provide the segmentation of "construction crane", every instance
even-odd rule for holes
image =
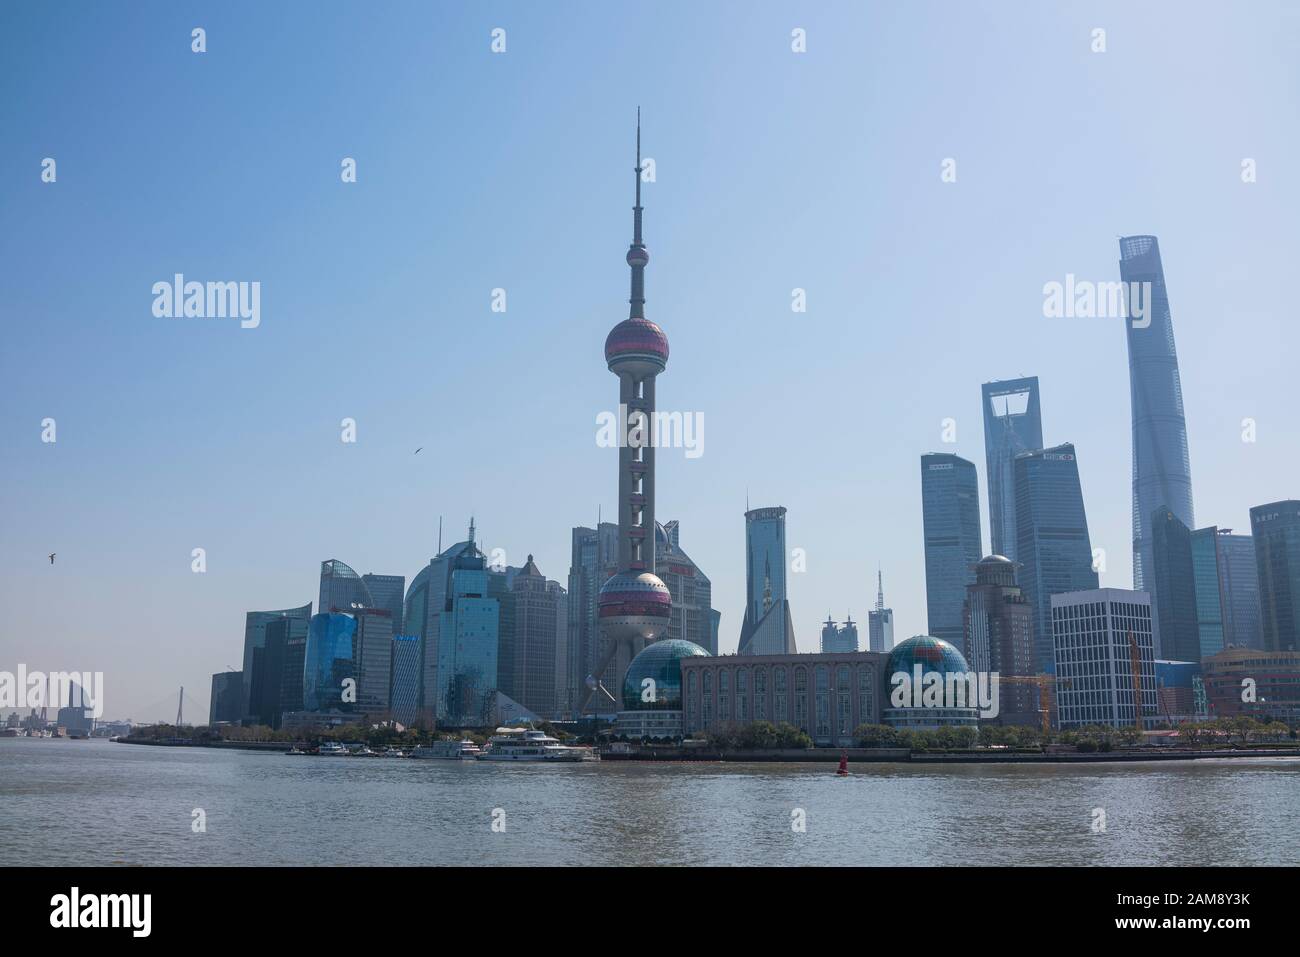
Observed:
[[[1139,732],[1144,731],[1141,695],[1141,659],[1139,646],[1134,632],[1130,629],[1127,634],[1129,646],[1131,671],[1135,711],[1135,726]]]
[[[1053,690],[1055,686],[1069,687],[1071,683],[1069,678],[1058,679],[1052,674],[1041,674],[1037,675],[999,675],[999,683],[1008,684],[1033,685],[1039,690],[1039,708],[1042,734],[1046,737],[1051,731],[1051,713],[1053,705]]]

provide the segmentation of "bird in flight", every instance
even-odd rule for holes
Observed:
[[[54,564],[55,560],[55,554],[57,553],[51,553],[50,552],[49,557],[51,564]]]
[[[419,447],[421,448],[417,448],[413,454],[419,454],[423,447]]]

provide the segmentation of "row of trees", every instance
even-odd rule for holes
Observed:
[[[363,743],[372,748],[394,747],[407,749],[441,740],[466,738],[483,745],[494,730],[467,730],[462,732],[432,731],[419,728],[399,729],[391,724],[369,725],[357,724],[294,730],[274,729],[266,725],[246,726],[229,725],[212,728],[204,726],[175,726],[168,724],[135,726],[130,734],[132,738],[148,740],[184,739],[196,744],[207,744],[222,741],[246,743],[313,743],[332,741],[343,743]],[[571,736],[546,722],[541,722],[535,727],[561,740]]]
[[[786,722],[776,724],[766,721],[757,721],[740,725],[723,725],[706,732],[703,736],[711,748],[721,750],[789,749],[805,749],[813,747],[813,741],[806,732]]]
[[[898,728],[882,725],[863,725],[856,729],[854,736],[860,747],[873,748],[909,748],[915,750],[942,750],[965,749],[973,747],[979,738],[975,727],[944,727],[933,731]]]
[[[959,749],[974,747],[1004,747],[1014,749],[1038,749],[1049,744],[1072,746],[1083,752],[1106,752],[1122,747],[1133,747],[1143,743],[1143,733],[1133,726],[1119,728],[1103,725],[1091,725],[1075,729],[1053,732],[1045,737],[1038,727],[981,725],[977,730],[969,727],[943,728],[933,731],[917,731],[880,725],[863,725],[854,734],[859,746],[868,748]],[[1293,740],[1297,734],[1281,722],[1264,722],[1243,716],[1173,726],[1179,734],[1178,745],[1194,747]]]
[[[1241,744],[1289,741],[1297,736],[1285,723],[1278,721],[1260,721],[1248,716],[1218,718],[1200,722],[1176,725],[1174,729],[1178,731],[1181,743],[1194,746],[1218,743],[1237,743]]]
[[[922,731],[879,725],[862,725],[853,734],[859,748],[910,748],[916,750],[957,750],[975,747],[1003,747],[1013,749],[1038,749],[1049,744],[1072,746],[1083,752],[1103,752],[1142,744],[1142,734],[1134,727],[1117,728],[1099,725],[1054,732],[1045,737],[1037,727],[982,725],[978,728],[952,727]],[[468,738],[481,746],[493,731],[439,732],[416,728],[398,729],[391,725],[348,725],[331,728],[278,730],[265,726],[177,727],[166,723],[134,727],[131,737],[148,740],[184,739],[200,745],[219,741],[242,742],[317,743],[326,741],[361,742],[372,748],[396,747],[406,749],[450,738]],[[1298,735],[1285,724],[1240,716],[1172,726],[1179,734],[1179,746],[1198,747],[1293,741]],[[757,722],[722,725],[699,736],[716,750],[797,749],[814,747],[808,734],[790,723]],[[565,739],[571,736],[544,721],[537,727],[556,738]]]

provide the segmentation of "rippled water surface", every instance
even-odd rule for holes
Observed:
[[[1130,765],[1028,766],[857,765],[848,778],[837,778],[828,764],[660,764],[616,763],[551,766],[386,759],[342,759],[82,741],[0,738],[0,864],[355,864],[372,865],[733,864],[982,864],[1293,865],[1300,862],[1300,759],[1227,759]],[[192,832],[193,809],[206,812],[206,833]],[[1096,807],[1105,810],[1105,833],[1091,830]],[[806,814],[806,832],[791,829],[796,808]],[[493,832],[494,811],[506,829]]]

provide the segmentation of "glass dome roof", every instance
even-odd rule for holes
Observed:
[[[969,673],[969,667],[962,653],[950,643],[931,636],[919,635],[901,642],[891,651],[885,672],[886,678],[902,671],[912,677],[916,663],[922,665],[922,673],[937,672],[944,674],[951,672]]]
[[[687,657],[708,656],[708,652],[694,643],[679,639],[665,639],[648,644],[630,663],[623,685],[622,694],[623,711],[669,710],[682,710],[682,680],[679,660]],[[642,701],[643,695],[653,690],[653,701]],[[643,685],[646,678],[653,680],[653,685]]]

